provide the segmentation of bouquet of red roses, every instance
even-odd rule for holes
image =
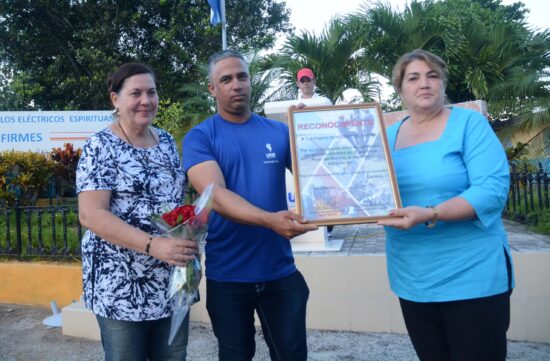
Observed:
[[[213,191],[213,184],[209,184],[204,190],[200,197],[195,201],[193,205],[184,205],[168,211],[159,216],[153,217],[153,224],[162,232],[164,237],[185,239],[197,242],[197,245],[206,239],[207,229],[208,215],[212,207]],[[200,254],[197,254],[195,260],[182,267],[177,266],[173,268],[170,280],[168,294],[168,298],[172,300],[171,326],[168,343],[170,345],[187,314],[191,305],[199,300],[198,287],[202,276],[202,272],[200,258]]]

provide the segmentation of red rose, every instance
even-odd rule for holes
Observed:
[[[177,214],[172,211],[172,212],[165,213],[161,216],[164,221],[169,225],[173,227],[174,226],[177,224]]]
[[[190,205],[185,205],[176,208],[170,212],[162,214],[162,219],[169,225],[173,227],[181,223],[183,223],[194,217],[195,217],[194,206]]]

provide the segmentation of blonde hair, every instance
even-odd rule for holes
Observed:
[[[438,56],[428,51],[421,49],[417,49],[405,54],[398,60],[393,69],[392,83],[396,92],[400,95],[402,88],[402,84],[407,66],[412,62],[416,60],[420,60],[426,62],[430,69],[436,71],[442,80],[445,88],[447,84],[448,73],[447,66],[444,60]]]

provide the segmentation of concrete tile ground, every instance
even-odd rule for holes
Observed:
[[[385,252],[385,234],[383,228],[374,224],[359,224],[351,225],[335,226],[332,235],[332,239],[344,239],[342,250],[333,252],[297,252],[297,254],[315,256],[343,256],[361,254],[381,254]],[[542,235],[531,232],[525,225],[504,219],[504,224],[512,251],[521,252],[550,252],[550,235]]]

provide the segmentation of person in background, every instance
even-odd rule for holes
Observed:
[[[322,98],[326,99],[330,102],[326,97],[321,96],[315,92],[316,88],[316,79],[312,70],[308,68],[301,68],[297,73],[296,80],[296,84],[299,90],[298,95],[298,99]]]
[[[185,360],[188,337],[189,315],[184,321],[171,346],[167,345],[170,327],[170,303],[167,297],[171,265],[184,266],[187,261],[193,260],[198,251],[194,243],[188,240],[160,237],[149,221],[154,214],[161,214],[163,205],[173,208],[183,203],[185,177],[173,138],[166,132],[151,126],[158,109],[158,99],[155,75],[150,67],[137,63],[128,63],[121,66],[109,77],[109,95],[114,108],[115,121],[108,127],[95,134],[86,142],[77,169],[76,179],[80,222],[87,230],[82,240],[82,262],[85,305],[96,314],[106,360]]]
[[[207,288],[206,305],[218,343],[220,360],[252,360],[255,350],[254,312],[257,312],[272,360],[290,361],[307,360],[306,327],[306,307],[309,290],[301,273],[296,269],[289,239],[317,227],[307,224],[303,218],[287,210],[285,191],[285,170],[291,167],[290,141],[287,125],[252,113],[250,107],[251,85],[248,67],[241,54],[232,50],[225,50],[211,55],[208,66],[209,90],[216,101],[218,113],[202,122],[187,134],[183,142],[183,163],[190,182],[199,193],[210,183],[214,183],[214,201],[205,250]]]
[[[329,99],[325,97],[320,96],[315,92],[316,86],[316,79],[314,74],[312,70],[308,68],[302,68],[297,72],[296,79],[296,84],[299,90],[298,95],[298,100],[303,99],[319,98],[323,98],[327,100],[327,102],[331,103]],[[329,225],[327,228],[327,234],[329,239],[332,238],[333,225]],[[297,107],[302,108],[305,106],[301,104]]]
[[[477,111],[445,106],[445,89],[447,78],[447,66],[441,58],[427,51],[418,49],[402,56],[394,67],[393,84],[409,113],[406,118],[387,128],[388,140],[404,208],[392,210],[389,215],[397,218],[379,220],[378,224],[385,226],[387,235],[387,265],[391,289],[398,295],[406,326],[417,355],[421,361],[505,361],[507,352],[506,334],[510,321],[510,297],[514,283],[510,250],[501,217],[509,189],[509,168],[503,148],[486,119]]]

